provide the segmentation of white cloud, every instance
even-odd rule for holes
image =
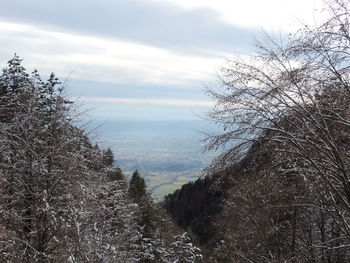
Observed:
[[[301,20],[307,23],[313,23],[315,14],[314,10],[322,6],[324,1],[322,0],[295,0],[291,1],[279,0],[246,0],[242,1],[224,0],[161,0],[177,4],[187,8],[209,8],[217,10],[222,13],[224,20],[233,24],[238,25],[260,27],[267,29],[272,29],[277,30],[284,29],[288,30],[297,26],[297,20]],[[145,0],[148,1],[159,2],[159,0]]]
[[[80,99],[92,105],[98,105],[97,113],[103,116],[132,116],[129,118],[143,118],[160,115],[164,117],[184,118],[194,106],[196,110],[202,108],[212,107],[213,103],[205,100],[202,88],[204,83],[210,84],[216,77],[216,70],[220,68],[225,58],[233,55],[226,52],[243,52],[249,57],[251,34],[259,33],[256,27],[268,30],[283,31],[293,29],[292,21],[298,18],[312,24],[314,17],[313,9],[321,4],[322,0],[296,0],[292,1],[270,0],[247,0],[243,1],[221,0],[173,0],[103,1],[89,2],[90,9],[82,10],[80,4],[83,0],[75,2],[67,13],[56,11],[65,9],[69,0],[61,2],[56,6],[46,1],[37,0],[29,4],[28,9],[18,9],[19,0],[8,2],[2,9],[0,20],[0,60],[1,68],[16,53],[24,59],[24,65],[29,71],[37,68],[43,76],[55,72],[61,79],[69,76],[80,85],[73,94],[85,96]],[[100,13],[92,7],[101,7]],[[117,9],[119,16],[113,12]]]
[[[170,99],[166,98],[162,99],[156,98],[158,99],[150,99],[128,98],[120,98],[100,97],[81,97],[76,99],[90,103],[114,103],[119,104],[117,103],[132,104],[147,104],[158,105],[181,106],[204,107],[210,107],[214,106],[214,102],[210,101],[185,100],[175,99]]]
[[[0,40],[2,44],[0,48],[1,61],[3,65],[16,51],[24,60],[24,64],[33,69],[38,67],[39,72],[47,74],[53,71],[60,76],[66,77],[71,74],[71,77],[83,79],[115,83],[139,83],[178,84],[187,85],[192,81],[199,81],[204,82],[211,79],[215,76],[215,69],[220,65],[222,58],[212,58],[177,54],[170,50],[119,40],[83,35],[79,35],[56,31],[51,31],[35,26],[4,22],[0,22]]]

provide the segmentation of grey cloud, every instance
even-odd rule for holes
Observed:
[[[82,97],[100,97],[108,94],[109,97],[128,98],[132,95],[132,98],[141,98],[145,99],[164,98],[192,100],[208,100],[208,98],[204,92],[204,86],[202,86],[197,83],[189,83],[185,86],[175,85],[151,85],[132,83],[123,83],[115,84],[103,82],[69,78],[67,82],[68,91],[71,96]]]
[[[80,0],[62,0],[58,1],[36,0],[29,1],[17,0],[3,2],[0,11],[0,19],[54,27],[73,32],[90,34],[132,41],[155,46],[167,48],[183,52],[198,52],[203,49],[212,52],[231,52],[235,50],[251,50],[254,35],[260,34],[259,30],[230,25],[221,20],[221,14],[211,9],[197,9],[185,10],[173,4],[130,0],[100,0],[96,1]]]

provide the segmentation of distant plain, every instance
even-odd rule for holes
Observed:
[[[172,192],[181,187],[182,185],[199,177],[217,153],[214,152],[204,153],[204,144],[203,140],[205,136],[202,132],[212,132],[214,129],[212,125],[203,120],[177,120],[173,121],[107,121],[103,123],[99,122],[95,123],[99,128],[99,140],[103,145],[111,147],[115,154],[116,164],[120,166],[127,177],[131,176],[132,172],[137,169],[145,178],[149,190],[156,200],[160,200],[167,194]]]

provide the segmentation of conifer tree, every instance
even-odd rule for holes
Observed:
[[[120,168],[113,166],[114,158],[112,149],[101,150],[98,145],[93,146],[84,131],[75,125],[72,104],[64,95],[64,89],[53,73],[44,82],[36,70],[30,76],[21,64],[21,59],[16,55],[9,63],[0,76],[0,262],[16,263],[21,262],[72,262],[76,263],[95,262],[169,262],[170,250],[159,234],[155,205],[146,190],[145,181],[136,170],[130,182],[129,189]]]
[[[175,242],[174,242],[170,245],[171,249],[171,254],[172,262],[187,263],[192,263],[199,262],[202,258],[201,250],[199,248],[192,244],[191,240],[187,232],[185,232],[181,235],[179,235],[175,237]]]
[[[111,149],[109,148],[106,149],[102,151],[103,155],[102,160],[104,165],[107,166],[112,166],[114,161],[114,155]]]
[[[133,174],[131,179],[129,183],[129,196],[134,202],[139,203],[143,197],[144,198],[147,195],[146,186],[144,178],[140,175],[138,171],[136,170]]]
[[[79,180],[87,175],[86,163],[83,154],[86,150],[82,145],[82,131],[72,125],[70,102],[64,96],[62,87],[55,76],[51,74],[48,80],[44,82],[35,70],[32,75],[27,74],[21,65],[21,61],[16,55],[8,64],[8,68],[4,69],[0,79],[1,100],[0,111],[0,148],[2,149],[0,159],[1,192],[0,209],[4,215],[0,223],[11,235],[12,241],[8,240],[0,245],[5,245],[6,250],[10,249],[6,243],[13,243],[13,252],[10,258],[6,258],[7,262],[20,262],[24,261],[37,262],[46,262],[57,258],[57,254],[73,253],[66,248],[75,238],[76,232],[72,227],[74,219],[75,204],[79,201]],[[2,252],[1,256],[7,254]]]

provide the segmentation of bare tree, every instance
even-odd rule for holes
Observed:
[[[350,158],[349,154],[350,144],[350,98],[349,67],[350,57],[349,12],[350,2],[346,0],[327,1],[325,13],[329,16],[322,24],[314,26],[304,26],[295,34],[281,41],[269,36],[267,45],[259,43],[257,53],[249,58],[239,58],[227,61],[227,66],[223,67],[221,73],[222,91],[208,91],[217,103],[209,116],[225,129],[225,133],[208,137],[208,149],[224,146],[229,147],[213,164],[211,168],[215,170],[231,166],[239,161],[253,143],[264,141],[273,142],[273,151],[280,154],[271,165],[286,173],[294,172],[302,177],[314,199],[304,205],[315,206],[335,224],[333,240],[328,240],[319,246],[323,246],[327,249],[342,250],[343,261],[347,254],[343,250],[349,248],[350,240],[350,176],[349,172]]]

